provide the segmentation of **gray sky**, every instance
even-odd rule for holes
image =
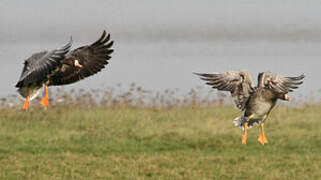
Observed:
[[[186,39],[204,38],[219,39],[247,38],[248,37],[259,39],[265,38],[270,39],[279,39],[320,40],[320,31],[321,27],[320,20],[320,14],[321,1],[315,0],[304,1],[298,0],[271,0],[267,1],[247,0],[235,1],[237,0],[202,0],[198,1],[184,0],[116,0],[112,1],[104,0],[81,1],[77,0],[67,0],[44,1],[34,0],[24,1],[2,0],[0,10],[0,21],[2,25],[0,38],[3,40],[37,40],[37,36],[43,40],[64,36],[67,34],[78,34],[84,37],[88,35],[88,31],[96,31],[100,29],[107,28],[115,34],[129,41],[133,38],[139,38],[144,39],[161,37],[167,39],[177,38]]]
[[[287,75],[297,75],[304,72],[307,76],[305,84],[297,93],[306,94],[321,88],[320,82],[321,32],[321,1],[313,0],[308,1],[294,0],[271,0],[267,1],[249,0],[235,1],[202,0],[198,1],[180,0],[126,0],[116,0],[112,1],[100,0],[85,1],[73,0],[38,1],[34,0],[25,1],[1,0],[0,13],[0,57],[3,63],[0,69],[1,90],[0,97],[15,93],[14,85],[19,77],[22,67],[22,62],[33,53],[46,49],[53,49],[59,47],[67,42],[70,35],[74,38],[74,47],[90,43],[98,38],[103,29],[110,31],[115,42],[115,52],[107,69],[97,75],[67,87],[75,88],[84,87],[98,87],[119,83],[128,84],[132,82],[136,82],[144,87],[159,90],[169,88],[188,89],[203,84],[190,73],[196,71],[224,71],[232,69],[249,69],[255,79],[258,72],[267,70]]]

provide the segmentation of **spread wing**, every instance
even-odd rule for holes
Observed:
[[[78,81],[87,77],[95,74],[102,70],[108,63],[108,61],[111,57],[113,50],[111,48],[113,44],[113,41],[109,41],[110,39],[110,33],[106,37],[106,32],[104,31],[101,37],[97,41],[92,44],[88,46],[84,46],[71,51],[66,58],[72,60],[72,61],[77,60],[81,63],[82,67],[80,68],[68,65],[63,65],[62,69],[56,73],[50,78],[49,85],[61,85],[70,84]]]
[[[253,83],[250,75],[248,71],[244,70],[240,70],[242,71],[232,71],[221,73],[194,73],[197,75],[201,76],[201,79],[206,81],[206,84],[212,86],[212,87],[222,91],[230,91],[236,105],[239,109],[244,110],[247,101],[254,89]]]
[[[285,77],[269,72],[263,72],[259,74],[258,79],[258,87],[264,87],[272,90],[279,93],[285,93],[291,92],[303,83],[304,75],[303,73],[302,75],[295,77]]]
[[[30,85],[35,83],[39,83],[46,80],[47,76],[51,74],[53,70],[54,70],[60,65],[60,61],[65,58],[65,56],[69,50],[72,44],[72,39],[70,39],[69,43],[62,47],[62,48],[50,51],[45,51],[33,54],[33,55],[24,62],[24,65],[23,70],[17,84],[16,85],[17,89],[25,86],[30,86]]]

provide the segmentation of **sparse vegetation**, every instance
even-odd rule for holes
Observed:
[[[223,94],[217,95],[211,91],[208,95],[201,95],[197,89],[180,98],[175,91],[168,90],[161,93],[147,91],[132,85],[128,91],[119,91],[111,88],[105,91],[93,90],[89,92],[82,90],[69,93],[58,91],[52,102],[53,106],[44,111],[37,103],[33,103],[29,113],[21,111],[19,101],[14,97],[2,99],[0,111],[0,179],[301,179],[321,179],[321,103],[315,103],[311,104],[307,103],[292,107],[280,106],[274,109],[266,124],[266,134],[269,141],[268,145],[263,146],[257,142],[258,129],[254,128],[249,131],[249,137],[247,146],[241,144],[241,130],[233,125],[232,120],[241,114],[237,109],[230,105]]]

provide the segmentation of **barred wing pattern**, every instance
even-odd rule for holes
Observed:
[[[204,79],[207,83],[205,84],[212,86],[212,87],[222,91],[230,91],[236,105],[239,109],[244,110],[244,109],[249,98],[254,89],[253,81],[252,80],[250,75],[248,71],[244,70],[239,70],[241,71],[230,71],[222,73],[195,73],[195,74],[200,76],[203,81]]]
[[[106,31],[104,31],[101,37],[97,41],[92,44],[88,46],[84,46],[76,49],[69,52],[66,58],[73,60],[78,60],[81,64],[83,68],[78,68],[73,66],[67,65],[63,65],[60,71],[54,74],[50,79],[48,85],[61,85],[70,84],[78,81],[87,77],[95,74],[102,70],[108,63],[108,61],[111,57],[113,50],[111,48],[113,44],[113,41],[110,41],[110,34],[106,35]]]
[[[45,51],[33,54],[33,55],[24,62],[24,65],[23,70],[16,86],[18,88],[29,86],[33,85],[31,84],[39,83],[46,80],[47,76],[51,74],[60,64],[60,61],[65,58],[65,56],[69,50],[72,44],[72,39],[70,39],[69,43],[62,47],[62,48],[50,51]]]
[[[295,77],[285,77],[269,72],[263,72],[259,74],[258,79],[258,87],[264,87],[272,90],[278,93],[282,93],[287,94],[285,93],[291,92],[303,83],[304,75],[303,73],[302,75]]]

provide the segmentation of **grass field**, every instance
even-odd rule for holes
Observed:
[[[219,107],[180,107],[168,109],[140,108],[101,108],[53,107],[46,111],[34,106],[28,113],[16,109],[4,108],[0,109],[0,179],[301,179],[321,179],[321,105],[307,105],[299,108],[279,107],[274,109],[266,124],[266,134],[269,141],[268,145],[263,146],[257,142],[258,131],[256,127],[250,130],[247,146],[241,144],[241,130],[233,125],[232,120],[241,114],[235,108],[227,106]]]

